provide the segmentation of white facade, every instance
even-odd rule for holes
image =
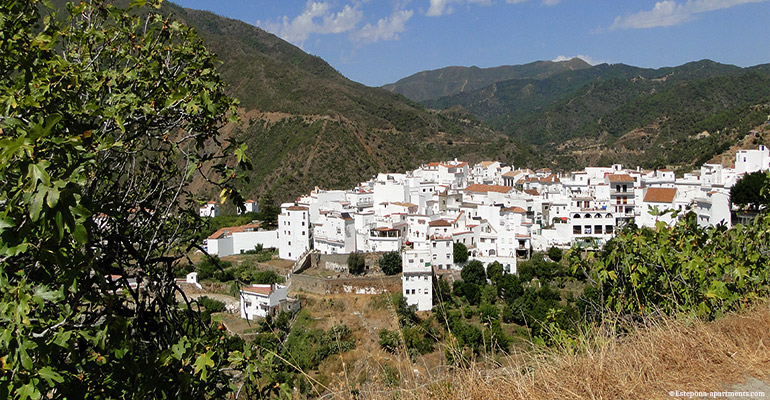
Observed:
[[[258,212],[258,204],[253,200],[248,200],[244,202],[244,208],[243,213],[247,213]],[[238,208],[237,211],[238,214],[241,214],[242,212],[240,208]]]
[[[356,251],[356,233],[355,222],[352,216],[347,212],[339,213],[324,213],[319,219],[319,223],[314,225],[313,230],[313,248],[322,254],[348,254]]]
[[[199,212],[199,217],[216,217],[219,213],[219,209],[218,204],[214,201],[210,201],[205,205],[200,207]]]
[[[427,311],[432,309],[432,283],[433,271],[431,265],[431,252],[428,250],[408,250],[403,252],[402,259],[403,270],[402,277],[402,292],[408,305],[416,305],[418,311]]]
[[[285,286],[272,284],[266,284],[262,285],[254,285],[240,289],[240,308],[241,318],[249,320],[253,320],[257,318],[263,318],[267,316],[272,308],[278,307],[281,301],[287,300],[287,294],[288,288]]]
[[[736,155],[735,166],[735,173],[739,175],[742,174],[755,172],[757,171],[770,170],[770,149],[761,144],[757,150],[739,150]]]
[[[310,217],[308,207],[300,206],[296,206],[290,203],[286,203],[281,206],[282,211],[278,218],[279,257],[283,259],[294,260],[298,260],[310,247]]]
[[[279,231],[259,231],[259,224],[251,224],[238,227],[231,227],[221,228],[207,239],[207,250],[209,254],[216,255],[223,257],[235,254],[240,254],[253,249],[257,246],[261,244],[263,248],[279,248]]]
[[[453,245],[454,243],[451,236],[435,236],[430,239],[431,262],[434,267],[439,270],[451,270],[454,264],[453,259]]]

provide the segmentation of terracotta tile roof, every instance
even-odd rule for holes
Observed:
[[[244,232],[248,229],[257,229],[262,225],[258,222],[255,222],[244,225],[236,227],[225,227],[221,228],[207,238],[210,239],[219,239],[228,234],[236,233],[240,232]]]
[[[501,212],[506,212],[521,213],[526,214],[526,210],[523,208],[517,206],[513,206],[513,207],[506,208],[502,208]]]
[[[494,161],[483,161],[479,163],[483,168],[486,168],[495,163]]]
[[[530,195],[535,196],[539,196],[539,192],[537,190],[533,189],[527,189],[529,190],[524,190],[523,192]]]
[[[503,174],[501,175],[504,177],[515,177],[523,173],[520,171],[510,171]]]
[[[246,200],[245,203],[255,203],[255,200],[249,199],[250,200]]]
[[[609,174],[607,177],[610,182],[632,182],[634,181],[632,177],[628,174]]]
[[[308,209],[307,207],[299,206],[290,206],[292,207],[288,207],[287,210],[292,211],[307,211]]]
[[[673,202],[677,192],[677,188],[649,188],[646,193],[644,198],[644,202],[665,203],[671,203]]]
[[[430,221],[428,225],[432,227],[450,227],[451,225],[451,223],[445,220],[439,219],[440,220]]]
[[[510,192],[513,188],[509,186],[477,184],[473,184],[463,189],[466,192],[471,192],[486,193],[491,192],[506,193]]]
[[[543,183],[559,183],[560,181],[560,179],[554,174],[552,174],[548,176],[541,179],[540,181]]]
[[[272,291],[273,291],[271,287],[242,287],[241,291],[269,296]]]

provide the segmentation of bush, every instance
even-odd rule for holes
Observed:
[[[354,252],[349,254],[347,261],[348,269],[350,274],[357,275],[363,274],[365,271],[365,259],[364,255],[358,252]]]
[[[473,260],[462,268],[461,275],[463,281],[467,283],[472,283],[477,285],[482,286],[486,285],[486,275],[483,264],[477,260]]]
[[[396,332],[385,329],[381,329],[378,334],[379,338],[379,344],[382,349],[388,352],[395,354],[400,346],[400,338],[398,333]]]
[[[402,272],[402,258],[398,252],[393,251],[386,253],[380,258],[378,263],[382,271],[386,275],[394,275]]]
[[[550,259],[555,262],[560,262],[563,256],[563,250],[555,246],[548,249],[547,254]]]
[[[464,244],[460,243],[454,243],[453,248],[453,262],[457,264],[461,264],[467,262],[469,256],[467,248]]]
[[[495,285],[503,275],[503,266],[499,262],[495,261],[487,266],[487,272],[486,270],[487,278]]]
[[[202,296],[197,299],[198,304],[202,307],[205,308],[208,313],[215,313],[225,311],[226,308],[225,303],[214,299],[212,299],[206,296]]]

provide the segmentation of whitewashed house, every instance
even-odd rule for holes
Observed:
[[[240,310],[241,318],[251,320],[277,314],[280,310],[282,303],[289,302],[294,302],[294,299],[290,299],[287,294],[288,290],[286,286],[275,284],[259,284],[241,288],[240,293]],[[285,308],[292,308],[290,305]],[[297,303],[294,307],[298,306]]]
[[[257,221],[246,225],[235,227],[225,227],[218,230],[207,238],[206,243],[208,253],[222,257],[228,256],[234,254],[241,254],[247,251],[255,249],[256,246],[260,245],[264,248],[279,248],[279,235],[277,230],[269,231],[260,230],[260,225]]]
[[[418,311],[427,311],[432,309],[432,288],[433,270],[431,264],[431,254],[430,250],[426,248],[421,249],[407,250],[402,253],[402,264],[403,268],[402,277],[402,292],[408,305],[416,305]]]
[[[348,212],[330,212],[328,213],[322,213],[317,224],[313,226],[313,248],[322,254],[348,254],[356,251],[356,232],[354,219]]]
[[[279,257],[283,259],[296,260],[300,258],[310,247],[311,240],[310,235],[310,217],[308,207],[295,205],[291,203],[284,203],[281,207],[281,213],[278,217]]]
[[[220,212],[218,204],[214,201],[210,201],[204,205],[200,207],[199,212],[199,217],[216,217]]]

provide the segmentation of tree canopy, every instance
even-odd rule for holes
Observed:
[[[402,258],[398,252],[393,251],[384,254],[379,260],[379,265],[381,269],[385,275],[394,275],[400,273],[402,270]]]
[[[462,280],[466,283],[470,283],[482,286],[486,285],[486,275],[485,270],[483,264],[477,260],[473,260],[461,269],[461,274]]]
[[[223,202],[227,197],[238,206],[243,200],[234,188],[239,168],[249,167],[244,147],[222,138],[219,130],[234,114],[236,102],[227,96],[216,70],[217,61],[191,29],[136,0],[128,11],[100,1],[72,3],[62,18],[40,1],[1,1],[0,11],[0,187],[0,353],[4,354],[0,376],[0,398],[221,398],[245,383],[249,393],[279,390],[272,385],[260,386],[257,364],[270,364],[238,339],[224,335],[202,318],[195,302],[180,306],[176,299],[179,289],[174,280],[174,266],[199,242],[206,223],[196,214],[201,201],[189,187],[193,176],[216,187]]]
[[[737,181],[730,191],[731,200],[735,205],[746,206],[752,210],[756,210],[763,206],[767,207],[770,203],[770,173],[763,171],[757,171],[746,175],[741,179]]]
[[[348,270],[350,274],[359,275],[364,273],[366,265],[365,264],[365,256],[358,252],[354,252],[349,254],[347,260]]]
[[[469,257],[468,250],[464,244],[455,242],[453,245],[453,262],[460,264],[467,262]]]

